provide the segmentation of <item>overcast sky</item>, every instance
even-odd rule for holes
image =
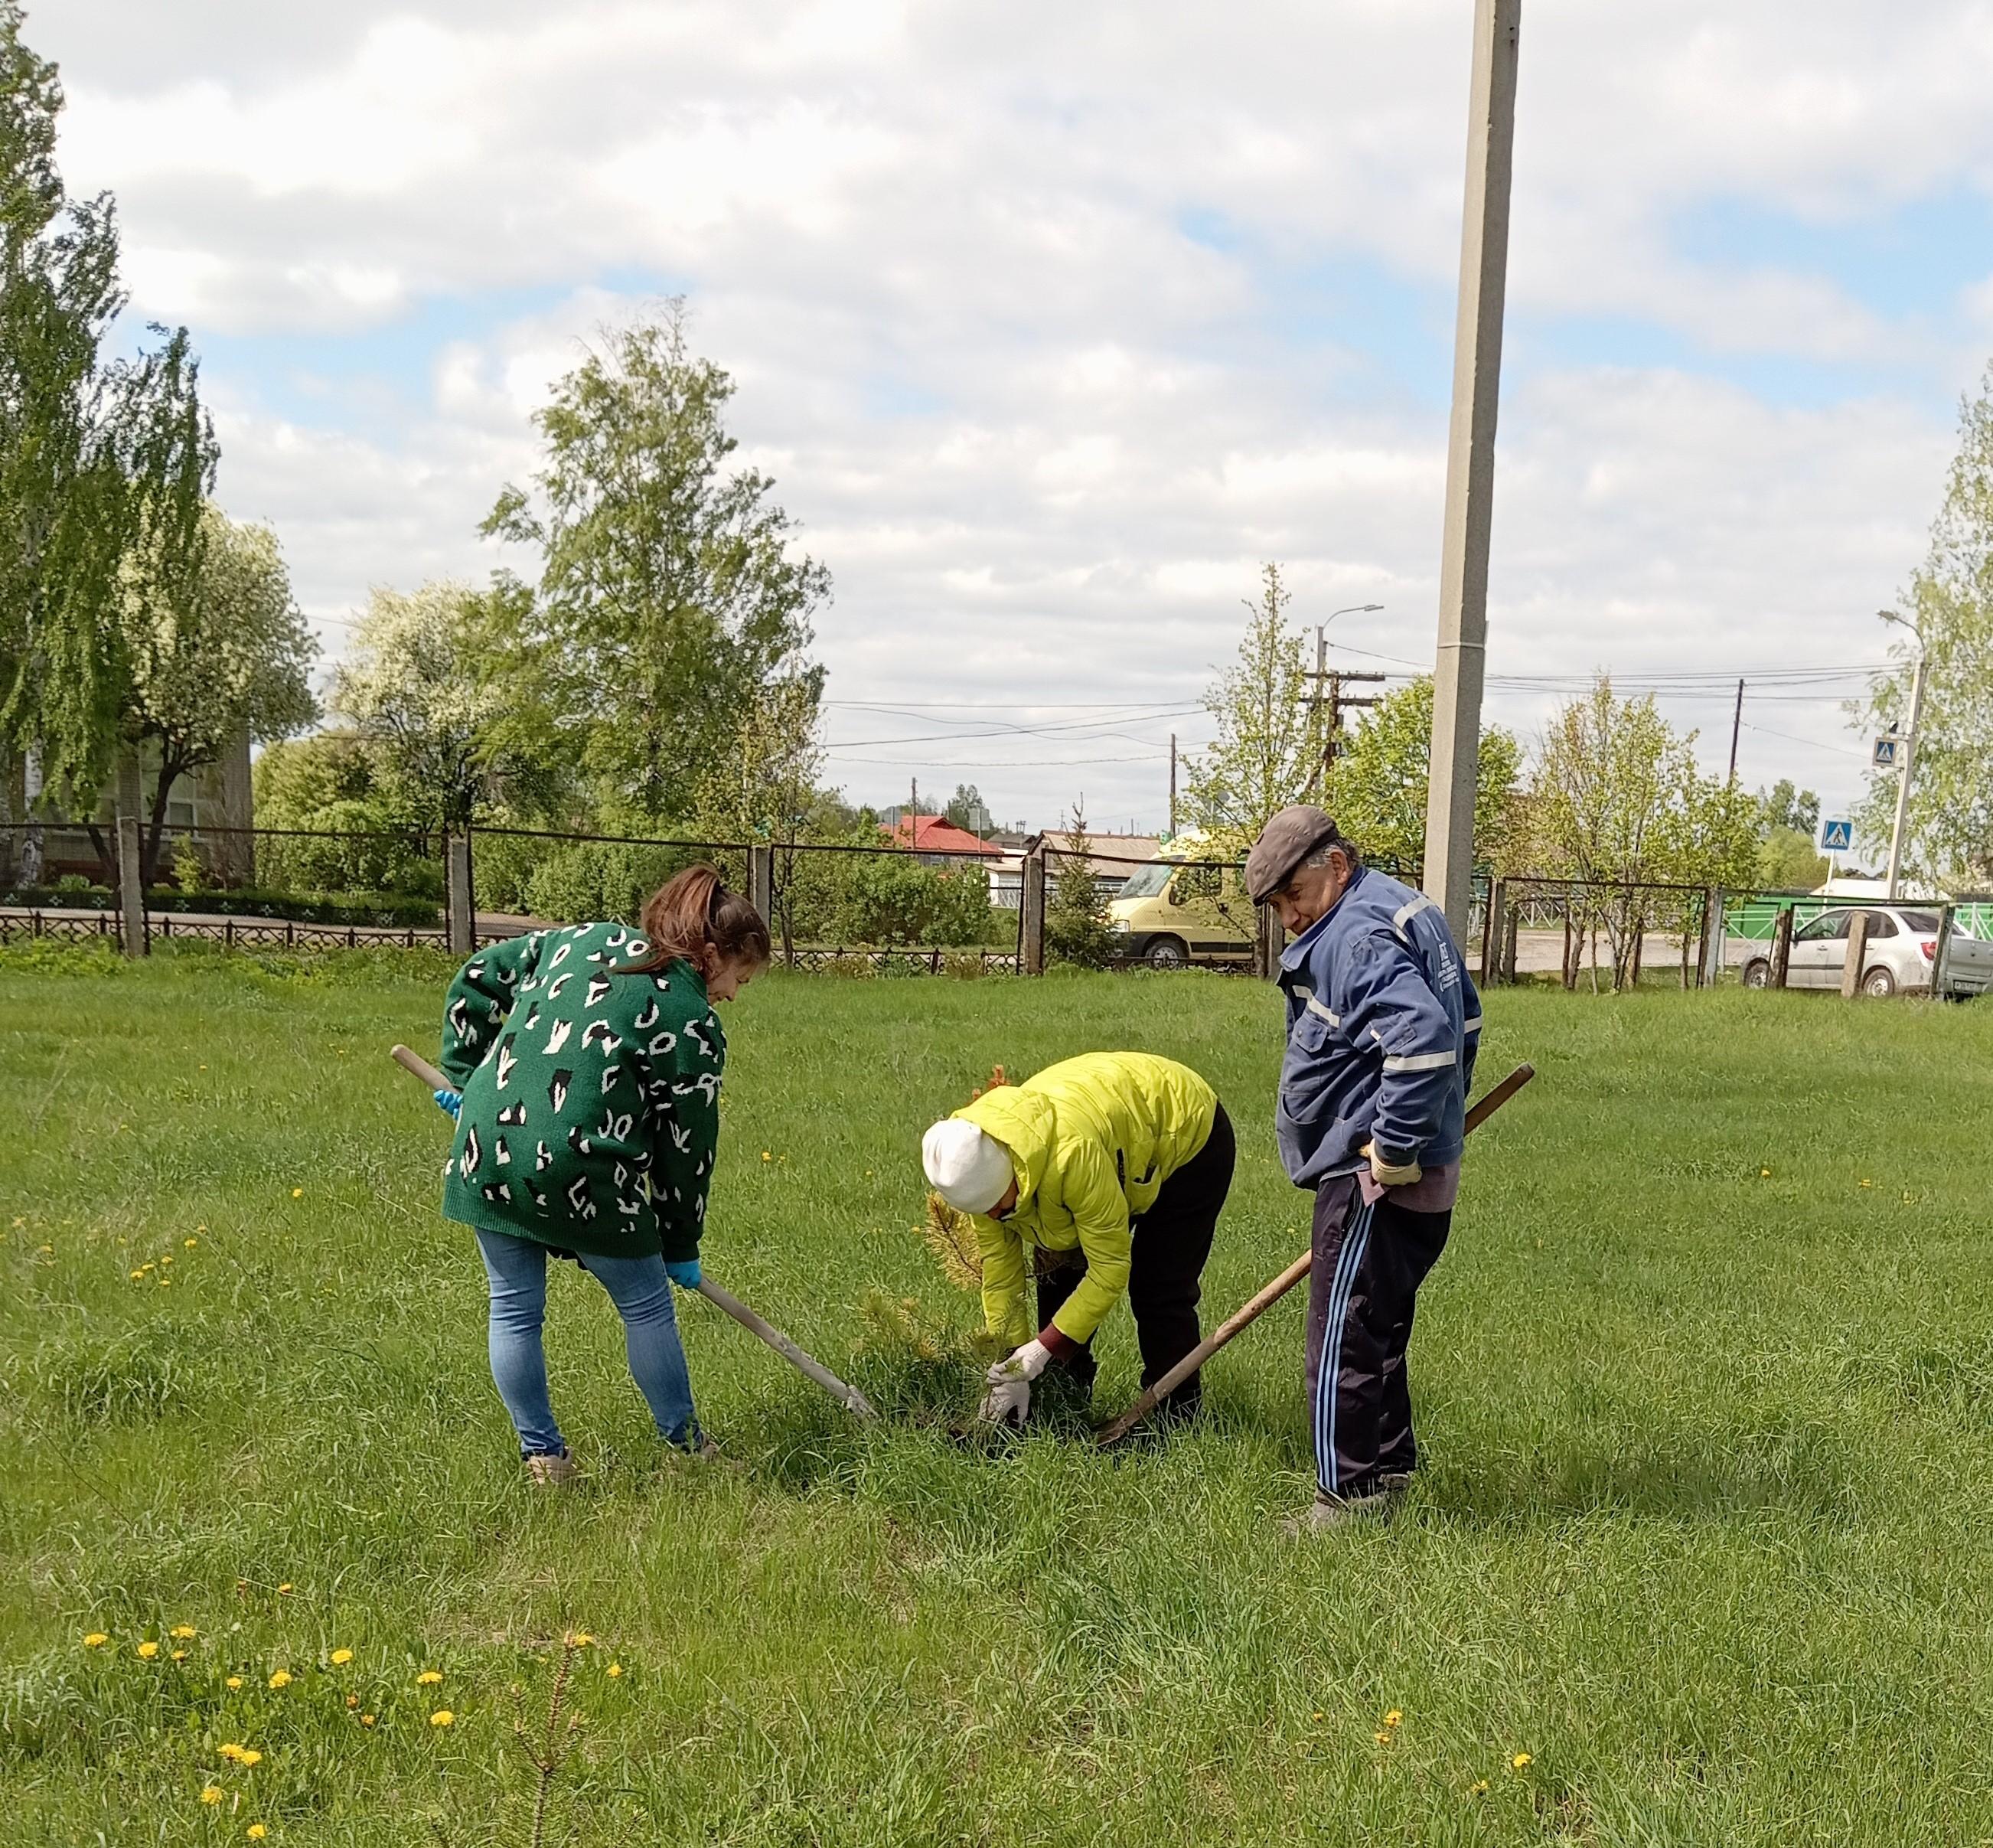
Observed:
[[[1162,820],[1169,735],[1208,736],[1196,700],[1232,647],[1263,559],[1287,569],[1299,621],[1374,602],[1334,625],[1343,666],[1401,671],[1432,659],[1472,0],[955,4],[525,4],[46,0],[29,11],[29,41],[60,62],[70,98],[61,155],[73,190],[116,192],[136,312],[193,327],[224,444],[223,502],[278,529],[303,604],[336,652],[370,585],[488,573],[501,557],[475,531],[501,484],[533,467],[530,414],[593,328],[685,293],[699,347],[736,376],[733,428],[836,580],[816,647],[830,670],[832,776],[858,800],[977,783],[1001,819],[1050,822],[1081,792],[1096,825]],[[1940,0],[1679,0],[1667,7],[1527,0],[1491,592],[1489,672],[1491,717],[1533,734],[1564,676],[1670,680],[1664,710],[1726,756],[1734,687],[1677,678],[1876,662],[1887,640],[1875,618],[1920,557],[1952,444],[1957,405],[1993,346],[1993,6]],[[1747,696],[1739,772],[1753,785],[1788,774],[1843,804],[1865,772],[1833,698],[1858,677]]]

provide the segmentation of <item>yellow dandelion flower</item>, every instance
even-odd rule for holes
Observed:
[[[454,1724],[455,1716],[450,1709],[441,1709],[431,1713],[429,1723],[434,1728],[446,1728]]]
[[[252,1768],[262,1761],[263,1755],[259,1750],[253,1748],[245,1748],[239,1753],[238,1761],[244,1769]]]
[[[1403,1716],[1401,1709],[1393,1709],[1386,1713],[1383,1723],[1388,1727],[1395,1727],[1401,1724]]]
[[[213,1785],[208,1785],[203,1788],[200,1795],[200,1800],[203,1804],[212,1806],[223,1802],[225,1793],[220,1787]]]
[[[1526,1752],[1518,1752],[1511,1758],[1512,1768],[1520,1770],[1526,1767],[1533,1762],[1532,1755]]]
[[[172,1281],[169,1278],[162,1276],[158,1279],[159,1287],[170,1287]]]
[[[94,1649],[101,1648],[109,1641],[109,1637],[104,1633],[93,1632],[86,1634],[83,1640],[84,1648]]]
[[[620,1678],[624,1672],[620,1664],[612,1662],[606,1670],[606,1674],[611,1679]]]
[[[376,1723],[376,1716],[371,1713],[364,1713],[360,1716],[360,1723],[364,1727],[372,1728]]]
[[[225,1761],[239,1762],[244,1755],[244,1748],[238,1744],[230,1742],[221,1744],[218,1748],[218,1755]]]
[[[302,1187],[295,1187],[292,1191],[292,1198],[296,1199],[299,1199],[303,1197],[303,1193]]]
[[[345,1705],[349,1710],[357,1709],[359,1704],[359,1697],[355,1694],[349,1693],[345,1697]]]
[[[184,1662],[188,1658],[188,1651],[183,1649],[178,1649],[171,1652],[171,1660],[176,1663]]]
[[[130,1271],[130,1277],[132,1280],[135,1281],[142,1280],[145,1274],[144,1270],[140,1268],[135,1268]]]
[[[1472,1792],[1477,1795],[1487,1793],[1490,1787],[1489,1781],[1484,1778],[1475,1781],[1471,1787]]]
[[[190,1251],[197,1248],[198,1241],[196,1237],[190,1236],[183,1241],[183,1249]]]
[[[1318,1709],[1312,1712],[1311,1717],[1313,1722],[1321,1722],[1325,1717],[1325,1713],[1322,1710]]]
[[[1769,1167],[1761,1167],[1760,1172],[1760,1178],[1770,1178],[1773,1172]]]
[[[432,1669],[427,1669],[417,1675],[416,1682],[418,1685],[433,1685],[439,1684],[444,1678],[441,1672]]]
[[[574,1633],[569,1637],[568,1641],[573,1647],[585,1647],[593,1644],[596,1639],[592,1634],[583,1631]]]
[[[268,1679],[268,1685],[273,1689],[282,1689],[290,1685],[293,1678],[288,1670],[279,1669],[272,1674]]]
[[[279,1584],[277,1589],[279,1595],[286,1595],[292,1593],[293,1586],[291,1582],[285,1582]]]
[[[171,1265],[175,1261],[171,1253],[163,1254],[159,1262],[162,1268]]]
[[[343,1647],[331,1652],[328,1660],[333,1666],[342,1666],[354,1660],[354,1650]]]
[[[189,1640],[196,1637],[197,1632],[194,1625],[180,1624],[173,1627],[170,1632],[171,1636],[176,1640]]]
[[[244,1685],[244,1679],[240,1675],[231,1675],[227,1678],[225,1685],[231,1691],[238,1691]]]
[[[245,1831],[245,1836],[251,1840],[261,1840],[265,1838],[268,1833],[267,1826],[260,1822],[250,1824]]]
[[[150,1660],[157,1657],[159,1652],[159,1644],[156,1641],[148,1639],[141,1642],[137,1645],[137,1654],[143,1659]]]
[[[53,1245],[50,1244],[43,1244],[38,1247],[39,1254],[53,1254]]]
[[[761,1160],[765,1163],[772,1162],[773,1158],[771,1152],[764,1149],[761,1153]]]
[[[1873,1184],[1871,1179],[1865,1177],[1859,1181],[1859,1186],[1865,1189],[1872,1189]]]
[[[1373,1733],[1373,1738],[1376,1743],[1381,1744],[1390,1744],[1392,1736],[1388,1731],[1379,1730]]]

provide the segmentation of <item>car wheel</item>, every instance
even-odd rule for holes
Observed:
[[[1746,988],[1764,989],[1769,986],[1770,963],[1767,959],[1756,958],[1747,963],[1742,973],[1742,984]]]
[[[1145,953],[1145,959],[1150,967],[1157,969],[1174,969],[1183,967],[1188,960],[1187,946],[1181,939],[1174,936],[1164,936],[1152,940]]]
[[[1896,990],[1896,982],[1891,971],[1885,967],[1878,966],[1869,970],[1862,984],[1863,992],[1872,997],[1885,998],[1893,995]]]

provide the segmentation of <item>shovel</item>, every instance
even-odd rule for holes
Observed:
[[[1097,1441],[1104,1447],[1121,1441],[1153,1411],[1166,1395],[1198,1370],[1205,1361],[1236,1337],[1308,1275],[1313,1261],[1311,1250],[1282,1271],[1184,1358],[1150,1386],[1122,1414],[1100,1430]],[[1467,1112],[1464,1131],[1472,1133],[1534,1077],[1534,1067],[1526,1063],[1518,1066]]]
[[[876,1417],[876,1409],[857,1388],[843,1381],[769,1323],[704,1275],[696,1290],[863,1420]],[[432,1090],[458,1090],[437,1068],[405,1045],[396,1044],[391,1049],[392,1059]]]

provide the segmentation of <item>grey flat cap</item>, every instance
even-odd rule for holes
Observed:
[[[1342,839],[1334,820],[1321,809],[1311,805],[1294,805],[1281,810],[1271,819],[1251,850],[1246,863],[1245,876],[1248,895],[1255,905],[1263,905],[1284,885],[1307,856],[1318,847]]]

